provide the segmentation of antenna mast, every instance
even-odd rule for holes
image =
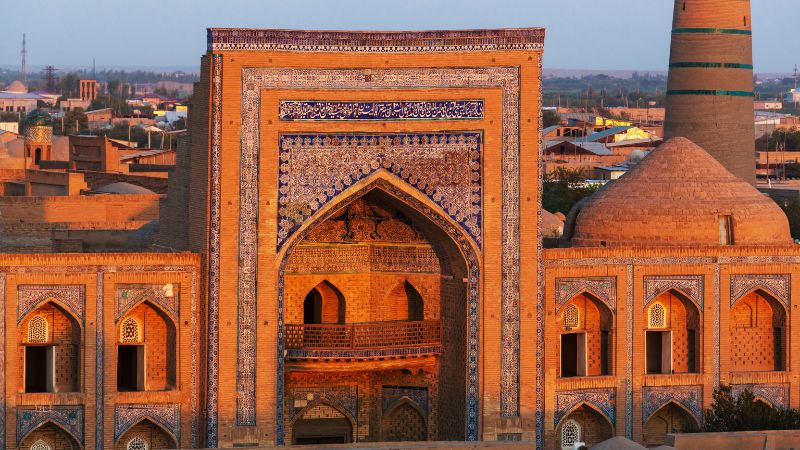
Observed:
[[[23,33],[23,37],[21,55],[22,59],[21,64],[21,73],[22,83],[25,84],[26,82],[26,56],[27,52],[26,47],[26,35],[27,34]]]

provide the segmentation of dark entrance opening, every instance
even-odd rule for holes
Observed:
[[[25,392],[30,393],[52,392],[52,367],[53,359],[52,346],[27,346],[25,352]]]
[[[338,418],[336,419],[302,419],[295,422],[292,432],[293,438],[293,444],[298,445],[341,444],[350,443],[352,438],[352,427],[349,421],[345,418]]]
[[[119,392],[140,391],[144,391],[144,379],[143,374],[144,370],[144,347],[141,345],[118,345],[118,355],[117,366],[118,370],[117,377],[117,389]]]
[[[317,289],[312,289],[306,297],[304,301],[304,324],[322,324],[322,297]]]
[[[669,331],[647,331],[646,336],[646,350],[647,374],[667,374],[671,372],[671,337]]]
[[[561,335],[561,377],[573,377],[586,376],[585,345],[585,333],[570,333]]]

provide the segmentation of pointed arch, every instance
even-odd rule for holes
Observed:
[[[127,445],[128,441],[138,435],[146,434],[146,429],[150,428],[157,433],[161,434],[164,439],[166,446],[153,445],[152,439],[148,439],[148,450],[154,450],[158,448],[178,448],[179,444],[179,439],[174,433],[161,423],[159,419],[152,415],[148,414],[144,414],[139,419],[115,431],[117,438],[115,439],[116,447],[119,449],[127,450]]]
[[[613,433],[615,428],[614,419],[605,412],[602,407],[588,400],[582,400],[560,415],[556,424],[555,423],[556,429],[574,412],[584,407],[600,415],[611,428]]]
[[[782,297],[778,295],[770,288],[762,285],[757,285],[745,291],[739,296],[731,300],[731,308],[735,307],[740,302],[744,299],[753,294],[759,295],[774,302],[780,306],[784,315],[788,314],[788,308],[782,299]]]
[[[412,400],[408,397],[402,397],[394,402],[383,414],[381,420],[381,439],[384,441],[423,441],[428,439],[428,427],[427,416],[421,408]],[[397,429],[398,420],[393,420],[393,416],[402,414],[402,429]]]
[[[643,429],[643,444],[647,446],[656,446],[666,444],[666,435],[673,432],[684,432],[699,429],[701,420],[687,408],[679,402],[674,400],[669,400],[662,405],[649,416],[644,418]]]
[[[306,294],[303,298],[303,302],[304,318],[303,323],[309,324],[314,323],[323,324],[342,324],[346,323],[346,298],[340,289],[332,282],[328,278],[324,278],[322,281],[318,282],[308,289]]]
[[[345,205],[373,191],[377,191],[406,208],[412,220],[416,218],[447,237],[447,242],[440,251],[448,258],[463,261],[463,266],[452,278],[465,280],[466,308],[466,323],[463,331],[465,346],[464,356],[465,374],[464,387],[459,396],[464,403],[465,412],[458,415],[464,422],[464,434],[469,440],[477,437],[477,423],[472,418],[478,418],[478,370],[479,352],[478,337],[480,302],[480,285],[481,273],[480,248],[473,238],[438,205],[404,181],[382,169],[375,173],[344,190],[313,215],[283,243],[278,252],[278,291],[277,296],[278,324],[284,324],[284,271],[292,251],[316,225],[329,218]],[[284,421],[283,403],[284,399],[282,364],[279,368],[275,417],[278,422]],[[284,359],[284,342],[279,334],[277,349],[279,361]]]
[[[677,286],[666,286],[655,294],[650,296],[643,305],[643,309],[648,309],[653,303],[657,301],[665,294],[671,294],[682,301],[691,303],[698,312],[703,312],[703,302],[687,292],[687,290]]]
[[[606,299],[606,296],[599,294],[592,289],[587,287],[585,287],[577,291],[562,303],[556,305],[556,314],[560,314],[564,307],[574,301],[578,296],[586,296],[596,302],[603,305],[604,307],[608,309],[612,316],[615,315],[615,306]]]
[[[671,405],[678,408],[690,417],[693,421],[695,427],[699,428],[702,422],[702,418],[697,416],[687,405],[684,405],[681,401],[674,399],[668,399],[656,408],[652,410],[653,412],[649,415],[642,417],[645,423],[650,419],[658,414],[662,410]]]
[[[126,308],[118,313],[114,323],[119,323],[132,311],[142,304],[145,304],[153,309],[158,313],[168,318],[176,327],[179,322],[179,318],[171,311],[159,302],[154,300],[147,296],[142,296],[139,300],[131,304]]]
[[[57,308],[70,319],[70,322],[82,332],[83,328],[83,319],[82,315],[67,303],[62,301],[56,297],[52,296],[48,296],[38,301],[26,311],[18,317],[17,323],[21,324],[37,311],[41,308],[49,303],[53,304]]]
[[[345,443],[353,441],[353,437],[358,423],[352,415],[344,408],[337,405],[333,402],[328,401],[324,398],[313,401],[297,412],[291,417],[288,425],[292,432],[289,437],[292,444],[297,438],[299,425],[305,423],[311,424],[314,419],[308,419],[304,418],[306,413],[318,407],[326,407],[331,409],[343,416],[339,420],[344,420],[349,427],[348,434]]]
[[[35,442],[41,439],[36,435],[47,432],[49,428],[53,429],[49,431],[60,433],[64,435],[74,449],[82,449],[83,447],[82,437],[77,436],[74,434],[67,428],[63,426],[56,421],[51,419],[46,419],[34,428],[23,432],[17,436],[17,446],[23,446],[26,442],[29,439]],[[53,449],[55,449],[55,443],[49,438],[46,437],[40,440],[42,440],[50,444]]]
[[[389,321],[396,320],[421,321],[424,320],[424,298],[418,289],[406,278],[405,278],[393,286],[387,293],[384,299],[388,316],[384,319]]]

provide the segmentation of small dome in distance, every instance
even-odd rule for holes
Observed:
[[[26,87],[21,81],[17,80],[15,80],[7,87],[6,92],[15,93],[27,93],[28,91]]]

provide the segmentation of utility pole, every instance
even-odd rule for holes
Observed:
[[[55,91],[55,72],[59,69],[57,69],[51,65],[45,67],[44,72],[45,72],[46,86],[47,91]]]
[[[21,54],[22,59],[21,62],[21,73],[22,83],[26,85],[26,56],[27,52],[26,47],[26,35],[27,34],[23,33],[22,47]]]

